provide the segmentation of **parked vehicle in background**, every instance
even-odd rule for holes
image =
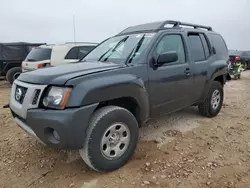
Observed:
[[[21,66],[22,62],[26,57],[27,55],[31,50],[34,47],[42,45],[42,43],[29,43],[21,42],[17,42],[15,43],[0,43],[0,76],[5,77],[10,84],[12,84],[15,79],[20,75],[21,71]]]
[[[243,51],[233,50],[229,50],[229,54],[230,60],[232,63],[233,64],[239,63],[243,64],[244,70],[246,70],[250,68],[250,51]]]
[[[224,97],[224,86],[226,79],[229,58],[227,46],[221,35],[213,31],[211,27],[203,26],[175,21],[162,21],[127,28],[117,35],[106,40],[100,44],[83,59],[83,63],[72,64],[65,66],[58,66],[46,69],[42,69],[21,74],[12,86],[10,101],[10,108],[16,123],[25,130],[43,143],[53,148],[78,149],[82,158],[88,166],[97,171],[111,171],[117,169],[126,164],[135,151],[139,137],[139,128],[148,120],[153,117],[179,110],[188,106],[198,106],[199,113],[203,116],[211,118],[217,116],[221,109]]]
[[[95,48],[97,44],[95,43],[64,43],[66,44],[52,45],[43,45],[32,49],[25,59],[22,63],[22,72],[30,71],[33,70],[50,66],[56,66],[74,62],[76,62],[85,57],[89,52]]]

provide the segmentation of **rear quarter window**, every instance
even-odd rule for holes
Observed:
[[[221,35],[217,34],[211,34],[210,32],[209,37],[210,41],[212,45],[215,49],[217,58],[222,59],[227,61],[229,57],[228,49],[226,44],[224,40]]]

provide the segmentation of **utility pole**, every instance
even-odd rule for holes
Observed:
[[[76,33],[75,22],[75,14],[73,14],[73,30],[74,34],[73,32],[74,36],[74,42],[76,46],[76,35],[75,31]]]

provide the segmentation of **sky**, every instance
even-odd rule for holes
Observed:
[[[74,41],[73,15],[75,15],[75,37],[77,42],[99,42],[118,33],[127,27],[134,25],[155,21],[172,20],[178,20],[203,25],[207,25],[212,26],[214,30],[222,35],[226,42],[229,49],[250,50],[250,0],[39,0],[0,0],[0,42],[18,42],[16,41],[31,42],[62,43]]]

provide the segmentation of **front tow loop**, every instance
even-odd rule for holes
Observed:
[[[9,108],[9,104],[7,104],[2,107],[4,108]]]

